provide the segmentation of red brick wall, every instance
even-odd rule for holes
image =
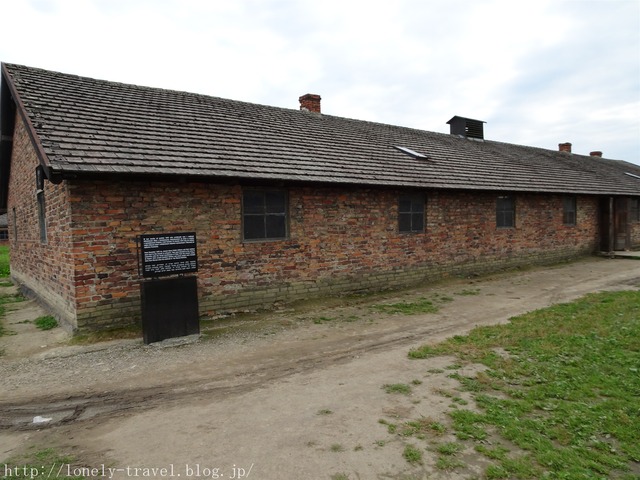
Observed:
[[[36,180],[35,170],[39,163],[29,136],[22,119],[17,116],[14,136],[8,198],[8,227],[10,247],[11,275],[28,290],[32,290],[63,320],[75,328],[75,307],[73,281],[74,271],[71,251],[70,222],[70,213],[67,198],[67,184],[54,185],[49,182],[45,182],[44,194],[45,198],[47,239],[46,243],[41,243],[36,195]]]
[[[74,283],[78,305],[78,323],[79,327],[94,328],[108,324],[137,321],[139,314],[139,282],[135,238],[143,233],[197,231],[199,266],[198,278],[201,312],[208,315],[224,310],[235,310],[269,305],[276,300],[302,298],[331,292],[405,285],[449,274],[492,271],[506,266],[553,261],[593,252],[597,244],[597,198],[584,196],[578,197],[578,226],[562,226],[562,197],[557,195],[516,194],[516,229],[497,229],[495,225],[495,193],[427,191],[427,229],[423,234],[402,234],[397,232],[397,190],[302,187],[289,188],[290,238],[283,241],[241,242],[241,187],[199,183],[90,182],[78,181],[69,185],[76,274]]]

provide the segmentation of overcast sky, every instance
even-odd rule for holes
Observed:
[[[287,108],[299,108],[298,97],[308,92],[322,95],[322,113],[448,133],[447,122],[454,114],[485,121],[485,139],[555,149],[563,142],[572,142],[574,154],[602,150],[606,158],[621,159],[640,164],[640,0],[361,0],[4,0],[0,28],[0,60],[114,81],[180,90]]]

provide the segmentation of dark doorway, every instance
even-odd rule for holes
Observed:
[[[606,197],[600,199],[600,250],[606,252],[617,250],[625,250],[630,248],[629,209],[629,198],[625,197]]]
[[[629,199],[625,197],[617,197],[614,202],[614,250],[625,250],[630,248],[630,231],[628,227],[629,211],[628,207],[629,203]]]
[[[145,281],[141,283],[142,320],[144,343],[146,344],[166,339],[199,333],[199,315],[197,289],[197,280],[195,276]]]

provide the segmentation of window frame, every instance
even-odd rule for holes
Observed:
[[[247,188],[242,191],[241,217],[242,221],[241,228],[242,232],[241,234],[243,242],[281,241],[289,238],[289,195],[287,190],[279,188]],[[260,216],[263,220],[263,236],[252,236],[247,239],[247,233],[249,229],[247,225],[248,218],[259,218]],[[283,218],[284,236],[268,236],[269,230],[268,219]],[[248,212],[247,195],[262,195],[262,212]],[[270,207],[267,204],[269,194],[279,196],[283,201],[283,207],[282,211],[269,211]]]
[[[577,226],[577,197],[574,195],[566,195],[562,197],[563,207],[562,220],[564,226]]]
[[[424,233],[426,230],[426,211],[427,199],[425,193],[412,193],[410,194],[401,194],[398,198],[398,232],[404,234],[415,234]],[[421,219],[421,224],[420,228],[414,228],[414,216],[419,214]],[[402,218],[408,217],[409,229],[403,228],[403,223]],[[408,210],[402,210],[402,204],[407,201],[411,203]]]
[[[505,194],[503,195],[498,195],[496,199],[496,206],[495,210],[496,214],[496,229],[511,229],[516,227],[516,199],[514,195],[510,194]],[[509,201],[509,208],[505,208],[504,202]]]

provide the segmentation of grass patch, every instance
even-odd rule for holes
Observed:
[[[473,288],[471,289],[464,289],[458,292],[455,292],[456,295],[463,296],[472,296],[479,295],[480,293],[480,289],[478,288]]]
[[[441,303],[446,303],[454,301],[453,297],[448,296],[443,294],[435,293],[433,296],[434,301]]]
[[[64,480],[85,480],[89,477],[81,476],[67,476],[68,473],[78,474],[82,475],[84,472],[81,466],[74,466],[74,458],[70,456],[60,454],[58,451],[52,448],[45,449],[31,452],[23,456],[11,458],[3,461],[1,465],[3,475],[2,479],[11,480],[42,478],[54,478]]]
[[[379,304],[371,306],[370,308],[379,312],[389,314],[415,315],[417,314],[434,313],[438,312],[439,308],[433,301],[425,298],[422,298],[414,302],[402,302],[386,304]]]
[[[436,450],[439,454],[449,456],[454,456],[460,452],[465,448],[462,444],[455,442],[448,442],[437,445]]]
[[[503,446],[499,445],[493,448],[490,448],[481,444],[474,447],[476,451],[484,455],[488,458],[496,460],[504,460],[509,450]]]
[[[439,430],[439,425],[431,419],[423,416],[421,419],[405,422],[401,427],[399,434],[406,437],[410,436],[414,436],[420,439],[424,439],[428,433],[439,435],[442,433]]]
[[[322,316],[314,318],[313,321],[314,324],[336,323],[342,322],[346,323],[357,322],[360,318],[356,315],[351,315],[347,316],[343,315],[339,315],[338,317],[332,317]]]
[[[331,445],[330,450],[333,452],[339,453],[340,452],[344,452],[345,450],[345,448],[340,444],[336,443]]]
[[[412,445],[406,445],[403,452],[403,456],[407,462],[414,464],[422,464],[422,454],[421,450],[416,447]]]
[[[348,474],[341,473],[337,473],[330,476],[331,480],[349,480],[349,478]]]
[[[10,275],[10,262],[9,247],[6,245],[2,245],[0,248],[0,278],[7,277]]]
[[[640,407],[640,291],[591,294],[573,303],[558,305],[512,318],[510,324],[476,328],[467,337],[457,336],[437,345],[428,345],[409,352],[411,358],[427,358],[439,355],[456,355],[461,361],[483,364],[489,368],[474,378],[455,376],[461,383],[461,388],[472,393],[481,412],[456,408],[449,412],[457,439],[475,442],[478,451],[494,462],[485,472],[486,478],[632,478],[640,460],[640,430],[638,426]],[[499,435],[516,445],[525,454],[518,456],[507,456],[504,448],[489,449],[482,443],[490,436]],[[509,353],[507,357],[496,354],[496,347]]]
[[[378,422],[379,423],[383,425],[387,426],[387,432],[391,434],[395,434],[397,431],[398,426],[395,424],[389,422],[384,419],[379,419]]]
[[[314,318],[313,321],[314,324],[321,324],[330,322],[336,319],[329,317],[322,316],[320,317]]]
[[[328,415],[333,414],[333,411],[329,409],[322,409],[317,412],[318,415]]]
[[[75,345],[83,345],[96,343],[106,341],[121,339],[130,339],[142,337],[142,331],[140,326],[131,325],[133,326],[115,328],[76,334],[70,339],[70,344]]]
[[[400,394],[409,395],[412,391],[411,386],[405,384],[399,383],[394,384],[386,384],[382,387],[386,393],[393,394]]]
[[[25,297],[20,294],[12,294],[10,295],[0,295],[0,306],[3,306],[7,304],[21,302],[26,300]]]
[[[443,470],[450,471],[455,469],[460,468],[466,465],[458,459],[447,456],[440,456],[436,462],[436,468]]]
[[[460,397],[456,396],[452,398],[452,402],[458,405],[467,405],[468,403],[469,402],[464,399]]]
[[[20,302],[24,301],[25,299],[22,295],[18,294],[13,294],[9,295],[0,295],[0,337],[11,334],[6,328],[3,323],[3,319],[5,315],[6,310],[5,306],[8,304]]]
[[[35,326],[41,330],[49,330],[54,328],[58,326],[58,322],[54,317],[49,315],[50,316],[42,316],[35,319],[34,322]]]

